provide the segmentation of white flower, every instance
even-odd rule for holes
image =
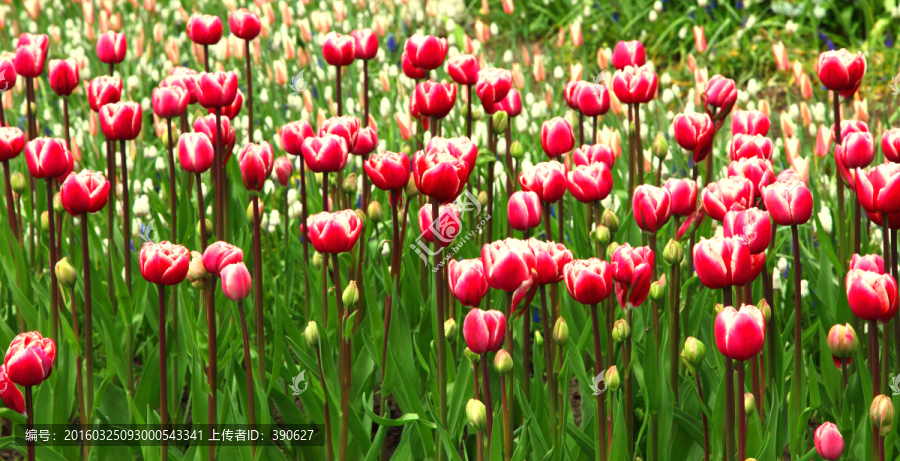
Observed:
[[[656,21],[657,19],[657,13],[655,10],[651,10],[648,15],[648,21],[652,23]]]
[[[555,66],[553,72],[553,77],[556,79],[562,79],[564,76],[564,71],[561,66]]]
[[[817,215],[818,219],[822,226],[822,230],[827,234],[831,234],[832,230],[832,218],[830,212],[827,208],[823,207]]]
[[[663,5],[661,1],[658,0],[654,2],[653,7],[654,11],[661,13],[663,10]]]
[[[287,193],[287,202],[289,206],[293,205],[293,204],[298,202],[298,192],[295,188],[290,188]]]
[[[795,33],[799,30],[799,24],[789,19],[785,24],[784,29],[786,34],[791,35]]]
[[[275,191],[276,187],[274,183],[271,179],[267,179],[264,183],[263,189],[263,193],[267,195],[271,194]]]
[[[133,208],[133,213],[137,216],[143,217],[149,215],[150,211],[150,206],[149,199],[147,195],[141,195],[136,198]]]
[[[756,96],[761,87],[759,83],[755,78],[751,78],[747,83],[747,87],[746,88],[748,93],[753,96]]]
[[[167,167],[166,164],[165,160],[161,157],[156,157],[154,167],[157,172],[161,172],[161,173],[165,172]]]
[[[782,279],[780,274],[776,272],[772,274],[773,289],[777,291],[781,291],[783,289],[782,284]]]
[[[806,280],[801,280],[801,297],[803,298],[807,298],[809,294],[809,282]]]

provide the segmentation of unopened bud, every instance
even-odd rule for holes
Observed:
[[[354,209],[354,213],[360,220],[364,227],[365,226],[368,220],[368,218],[367,213],[360,209],[356,209],[355,211]]]
[[[849,324],[835,324],[829,331],[827,337],[827,344],[829,349],[834,357],[841,359],[852,357],[855,353],[857,349],[858,341],[855,331]]]
[[[681,354],[682,361],[689,370],[690,372],[695,373],[695,371],[702,363],[705,357],[706,352],[705,345],[697,339],[693,337],[686,338],[684,348]]]
[[[66,210],[65,209],[62,203],[61,194],[62,193],[58,192],[54,194],[53,201],[53,207],[55,212],[58,213],[62,213]]]
[[[416,185],[413,175],[410,175],[409,181],[407,183],[405,187],[405,192],[407,197],[410,198],[415,197],[419,195],[419,191]]]
[[[756,411],[756,405],[755,396],[749,392],[744,393],[744,404],[745,414],[750,414]]]
[[[321,269],[323,261],[323,257],[320,253],[316,252],[313,255],[312,260],[312,266],[318,269]]]
[[[484,191],[480,191],[478,194],[477,199],[478,201],[481,205],[483,207],[487,205],[487,193]]]
[[[210,219],[205,219],[204,222],[205,226],[201,229],[201,223],[199,220],[196,226],[196,230],[198,235],[202,235],[205,228],[206,233],[206,237],[209,238],[212,236],[214,231],[213,224]]]
[[[20,172],[16,172],[11,175],[10,181],[12,190],[17,194],[21,195],[26,191],[27,183],[24,174]]]
[[[49,230],[49,215],[48,211],[43,211],[41,215],[41,228],[45,231]]]
[[[605,226],[609,229],[611,234],[615,234],[618,230],[619,226],[619,221],[616,215],[612,210],[607,208],[603,213],[601,217],[601,224]]]
[[[450,318],[444,322],[444,328],[445,338],[449,341],[454,341],[457,336],[458,329],[457,324],[454,319]]]
[[[510,354],[504,349],[500,349],[496,354],[494,360],[494,367],[500,376],[504,376],[512,371],[513,367],[513,360]]]
[[[316,348],[319,344],[319,335],[316,322],[314,321],[310,321],[307,326],[304,332],[304,335],[308,344],[312,348]]]
[[[376,223],[382,220],[383,213],[381,203],[377,201],[373,201],[368,204],[367,211],[367,215],[369,220]]]
[[[593,238],[600,244],[598,245],[604,246],[608,244],[611,238],[610,229],[602,224],[596,228],[592,234]]]
[[[191,259],[188,271],[187,278],[195,288],[203,289],[206,285],[206,281],[209,274],[202,261],[202,254],[196,251],[191,251]]]
[[[615,342],[620,343],[624,341],[629,338],[631,333],[631,329],[629,325],[626,320],[622,319],[617,319],[613,326],[612,332],[612,336]]]
[[[892,425],[894,415],[894,411],[892,401],[887,396],[882,394],[875,397],[870,407],[870,418],[873,425],[879,429],[879,435],[884,436],[890,432]]]
[[[764,297],[757,305],[757,307],[763,315],[765,320],[768,322],[771,316],[771,309],[768,303]]]
[[[668,144],[665,138],[662,133],[658,133],[654,139],[651,148],[654,156],[661,159],[665,158],[668,152]]]
[[[620,387],[621,381],[620,375],[615,364],[607,369],[604,375],[604,380],[609,390],[614,391]]]
[[[71,288],[75,285],[77,278],[77,272],[74,268],[68,261],[65,256],[56,263],[55,270],[58,282],[59,283],[66,287]]]
[[[470,362],[473,367],[479,362],[481,357],[480,354],[475,353],[469,349],[467,346],[464,351],[465,356]]]
[[[670,239],[664,248],[663,253],[663,259],[669,266],[680,265],[684,258],[684,250],[682,245],[677,241],[673,239]]]
[[[714,305],[714,313],[717,315],[723,311],[725,306],[724,307],[723,303],[718,303]]]
[[[569,329],[566,322],[564,318],[559,317],[555,323],[553,330],[553,340],[555,344],[562,345],[566,345],[569,339]]]
[[[544,346],[543,345],[544,339],[541,333],[541,332],[536,330],[534,333],[534,344],[538,347]]]
[[[342,300],[345,306],[351,306],[355,304],[359,301],[359,290],[357,286],[355,281],[351,280],[343,291],[342,296]],[[334,267],[337,268],[337,266]]]
[[[509,120],[508,114],[504,111],[500,110],[493,114],[491,122],[494,133],[501,134],[505,132],[508,126]]]
[[[666,293],[665,282],[661,283],[660,281],[653,281],[651,285],[649,292],[649,296],[651,300],[658,301],[664,298]]]
[[[521,159],[524,155],[524,149],[522,145],[519,141],[513,141],[510,147],[510,153],[513,158]]]
[[[352,195],[356,194],[357,190],[357,176],[355,172],[351,172],[345,177],[341,186],[344,193]]]
[[[481,401],[474,399],[470,399],[466,406],[466,415],[469,423],[477,432],[484,432],[486,427],[486,407]]]
[[[608,260],[612,260],[612,257],[615,251],[620,245],[616,242],[612,242],[607,246],[606,251],[606,259]]]

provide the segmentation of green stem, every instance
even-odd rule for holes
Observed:
[[[800,246],[798,226],[795,224],[791,224],[794,259],[794,349],[791,403],[793,410],[793,427],[798,427],[802,408],[801,395],[802,355],[802,334],[801,321],[802,317],[801,292],[801,273]],[[792,450],[794,455],[799,454],[804,451],[799,445]],[[798,445],[802,442],[797,440]]]
[[[246,375],[246,379],[249,425],[251,430],[255,430],[255,404],[254,391],[253,372],[251,360],[249,337],[245,312],[243,306],[243,300],[237,302],[241,326],[244,357],[244,363]],[[256,453],[256,445],[255,441],[251,441],[252,454],[255,459]]]
[[[441,262],[440,249],[440,243],[438,238],[434,238],[433,246],[435,270],[435,300],[436,304],[437,358],[438,415],[442,425],[446,426],[447,416],[446,371],[446,350],[444,328],[443,329],[444,315],[443,290],[444,290],[443,271],[438,269]],[[439,223],[439,212],[440,204],[437,199],[431,198],[432,219],[434,223]],[[441,439],[437,436],[437,460],[442,461],[444,457]],[[507,328],[512,323],[508,321]]]

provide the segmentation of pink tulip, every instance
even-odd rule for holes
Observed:
[[[237,90],[238,84],[236,75],[232,72],[225,72],[218,71],[211,73],[201,72],[196,79],[198,89],[197,98],[200,105],[205,108],[218,108],[231,105],[237,94]]]
[[[335,254],[350,251],[356,243],[362,229],[362,223],[359,217],[351,210],[343,210],[334,213],[322,212],[309,216],[307,220],[308,233],[314,248],[320,253],[326,253]]]
[[[355,58],[363,60],[371,60],[375,58],[377,54],[379,44],[378,37],[372,29],[364,29],[352,30],[351,35],[355,41]]]
[[[5,365],[0,365],[0,388],[6,389],[0,393],[0,396],[7,407],[23,415],[26,414],[24,397],[16,385],[11,381],[6,372]]]
[[[734,80],[726,78],[720,75],[714,75],[708,82],[704,93],[708,104],[726,113],[730,111],[737,99],[737,92]]]
[[[63,60],[51,60],[49,63],[49,83],[54,92],[60,96],[69,96],[78,86],[80,82],[79,75],[79,67],[75,60],[70,58]]]
[[[26,387],[39,385],[51,375],[56,356],[56,346],[53,340],[49,338],[43,338],[38,331],[19,333],[12,341],[6,353],[4,365],[8,380],[20,386]]]
[[[512,87],[504,99],[494,105],[497,110],[501,110],[507,113],[509,117],[515,117],[521,114],[522,108],[521,98],[518,90]]]
[[[274,166],[274,170],[279,184],[283,187],[287,187],[290,179],[294,171],[291,161],[285,156],[280,156],[275,159]]]
[[[246,266],[243,262],[238,262],[227,266],[223,268],[220,275],[222,292],[229,300],[236,302],[242,301],[249,296],[252,285],[252,280],[249,272]]]
[[[872,133],[866,132],[852,132],[843,137],[842,142],[836,145],[834,151],[834,155],[841,158],[841,163],[844,167],[852,169],[868,167],[874,159],[875,149],[874,139]]]
[[[669,192],[671,199],[672,214],[678,216],[689,216],[697,209],[697,198],[698,190],[696,182],[691,179],[685,179],[669,178],[663,185],[664,189]]]
[[[24,149],[25,143],[25,134],[17,127],[0,127],[0,162],[8,161],[18,157]]]
[[[615,155],[611,148],[604,144],[594,144],[592,145],[583,145],[575,149],[573,153],[573,161],[576,166],[587,165],[597,162],[601,162],[607,165],[612,170],[615,159]]]
[[[766,136],[769,130],[770,124],[769,118],[764,114],[756,110],[734,110],[731,115],[732,119],[731,130],[733,135],[742,134]]]
[[[845,281],[846,291],[849,305],[853,313],[858,317],[866,321],[877,320],[884,322],[889,320],[898,312],[898,288],[895,279],[889,274],[881,274],[852,268],[847,274]]]
[[[849,267],[850,271],[856,269],[880,274],[884,274],[884,262],[881,256],[876,254],[866,255],[862,256],[858,254],[854,254],[851,259]]]
[[[413,34],[407,41],[404,48],[405,53],[407,54],[412,65],[419,69],[430,70],[436,69],[442,65],[447,52],[447,44],[446,39],[429,35]]]
[[[302,145],[306,138],[314,137],[315,133],[309,123],[303,120],[291,122],[282,127],[280,134],[282,147],[288,154],[296,156],[302,155]]]
[[[775,182],[775,175],[770,161],[758,158],[741,158],[736,161],[733,161],[729,164],[727,172],[730,177],[742,177],[750,180],[753,186],[754,198],[760,197],[762,189],[766,186]]]
[[[528,246],[535,258],[535,266],[533,276],[535,285],[545,285],[553,283],[557,283],[563,280],[565,268],[573,259],[573,253],[560,243],[547,242],[531,238],[527,240]]]
[[[248,190],[258,192],[262,190],[265,180],[271,175],[274,165],[274,154],[272,146],[267,142],[263,141],[259,144],[249,143],[238,153],[238,158],[242,179],[245,186]]]
[[[25,144],[25,155],[27,167],[31,175],[38,179],[53,178],[59,177],[68,170],[71,155],[66,147],[65,141],[59,138],[38,137]]]
[[[703,26],[693,26],[693,32],[695,44],[695,48],[697,52],[701,54],[705,52],[707,48],[707,42],[706,40]]]
[[[324,40],[322,47],[322,52],[324,60],[330,65],[339,67],[351,65],[356,56],[356,42],[354,38],[350,36],[344,36],[333,31],[326,34]]]
[[[154,89],[152,93],[152,107],[155,114],[161,118],[170,119],[181,115],[186,111],[190,98],[189,93],[181,87],[177,86],[171,86],[167,87],[159,87]]]
[[[103,105],[99,112],[101,129],[105,136],[110,140],[131,140],[135,139],[139,136],[142,126],[142,109],[139,104],[131,102],[121,102]]]
[[[15,57],[14,62],[16,74],[29,78],[39,77],[43,72],[45,61],[48,53],[49,43],[49,39],[47,35],[41,34],[38,35],[26,33],[22,33],[19,37],[16,46]]]
[[[428,152],[417,151],[413,160],[413,170],[416,186],[422,194],[441,203],[447,203],[455,199],[463,190],[468,179],[469,167],[463,160],[452,155],[448,150],[436,149]]]
[[[88,96],[89,105],[94,112],[99,112],[101,107],[107,104],[119,102],[123,85],[121,79],[104,75],[95,78],[90,81],[87,92]]]
[[[96,50],[98,58],[102,63],[109,64],[118,64],[124,62],[127,46],[127,42],[124,33],[117,33],[114,31],[110,30],[99,35],[97,39]]]
[[[775,223],[779,225],[797,225],[806,223],[811,217],[813,205],[812,195],[804,182],[796,180],[791,181],[778,181],[764,188],[762,197],[769,213]]]
[[[487,282],[492,287],[509,293],[517,291],[526,283],[531,283],[532,273],[535,267],[535,256],[526,243],[522,240],[507,238],[507,239],[485,244],[482,249],[482,261]]]
[[[0,75],[3,75],[6,89],[14,88],[17,80],[17,74],[15,66],[15,55],[11,53],[0,53]]]
[[[416,80],[420,80],[426,78],[429,72],[425,69],[422,69],[415,66],[410,59],[406,51],[403,51],[401,58],[401,65],[404,75],[411,79]]]
[[[486,68],[478,71],[476,85],[476,93],[479,98],[485,105],[489,103],[493,104],[498,103],[504,99],[512,86],[512,75],[509,70],[497,68]]]
[[[895,163],[900,163],[900,128],[892,128],[884,132],[881,141],[882,150],[885,157],[888,161]]]
[[[262,28],[259,16],[245,8],[240,8],[230,12],[228,18],[229,24],[229,28],[232,34],[241,39],[249,41],[255,39],[260,33]]]
[[[891,214],[900,212],[900,164],[888,163],[876,166],[866,171],[858,168],[855,175],[856,191],[862,207],[869,212],[887,213]]]
[[[198,117],[194,122],[192,127],[195,133],[202,134],[207,137],[214,147],[216,145],[217,133],[217,126],[215,114],[211,114],[204,117]],[[236,134],[234,129],[231,125],[229,117],[222,116],[220,119],[222,131],[222,141],[224,152],[223,164],[226,164],[230,158],[236,139]]]
[[[552,203],[561,200],[567,189],[566,167],[561,163],[552,161],[539,163],[519,174],[519,182],[523,190],[535,192],[542,201]]]
[[[712,142],[715,132],[715,127],[709,115],[702,113],[695,113],[691,114],[680,114],[676,115],[673,124],[674,137],[679,146],[693,153],[693,160],[695,164],[703,161],[712,149]]]
[[[610,266],[612,277],[616,282],[616,293],[620,306],[626,309],[636,307],[643,303],[649,293],[651,282],[651,277],[655,256],[648,246],[633,248],[626,242],[614,251],[610,259]]]
[[[672,208],[672,199],[669,193],[666,189],[644,184],[636,187],[634,191],[632,203],[635,220],[643,232],[654,233],[667,223],[671,216]]]
[[[717,348],[727,359],[744,361],[752,358],[761,352],[765,338],[765,320],[761,311],[756,306],[743,304],[738,311],[731,306],[727,306],[717,315],[714,328]]]
[[[345,140],[348,150],[352,150],[356,145],[359,133],[360,122],[358,118],[351,116],[335,116],[324,121],[319,128],[318,134],[319,138],[327,134],[337,135]]]
[[[209,245],[202,256],[202,262],[207,272],[215,276],[220,276],[221,270],[229,265],[242,262],[243,260],[243,253],[241,249],[229,243],[221,241],[217,241]]]
[[[840,459],[844,450],[844,441],[838,428],[833,422],[825,422],[816,429],[814,433],[814,444],[817,452],[824,460],[831,461]]]
[[[193,42],[202,45],[213,45],[219,42],[222,36],[223,27],[221,19],[217,16],[201,14],[193,14],[188,21],[186,29],[188,37]]]
[[[460,260],[450,259],[448,266],[448,284],[452,294],[462,305],[470,307],[478,307],[483,297],[487,294],[489,287],[485,278],[483,268],[483,262],[479,259],[472,259]]]
[[[711,289],[719,289],[743,285],[750,280],[751,272],[751,256],[749,247],[743,239],[732,237],[728,238],[720,237],[709,239],[703,238],[693,246],[693,259],[697,275],[703,285]]]
[[[458,207],[453,204],[441,205],[439,208],[439,214],[437,227],[433,221],[433,210],[431,204],[427,203],[419,209],[418,220],[420,234],[426,242],[434,243],[434,231],[437,230],[439,245],[445,247],[450,245],[459,233],[462,227]]]
[[[563,154],[571,152],[575,144],[575,140],[572,128],[568,121],[561,117],[555,117],[544,122],[541,129],[541,145],[544,151],[551,159]]]
[[[866,71],[867,66],[865,58],[862,52],[852,53],[843,48],[838,50],[823,51],[818,58],[816,68],[819,79],[826,88],[833,91],[837,91],[845,98],[853,95],[858,88]]]
[[[417,107],[421,115],[438,118],[445,118],[455,104],[456,98],[456,85],[447,83],[438,83],[430,81],[424,81],[416,85],[415,92]]]
[[[742,211],[730,211],[726,213],[723,223],[723,233],[724,237],[739,237],[745,241],[752,256],[765,252],[769,245],[772,234],[772,228],[768,212],[755,208],[750,208]]]
[[[635,40],[631,41],[619,41],[614,48],[612,55],[612,63],[615,69],[622,70],[629,66],[643,66],[646,61],[644,47],[640,41]]]
[[[517,191],[512,194],[508,201],[507,208],[507,218],[510,226],[514,229],[524,232],[536,227],[540,224],[542,210],[539,196],[535,192],[521,191]]]
[[[346,142],[342,137],[326,133],[323,137],[309,137],[303,142],[301,150],[307,167],[314,172],[336,172],[342,170],[346,164],[348,156],[348,150]]]
[[[478,80],[478,73],[480,69],[477,59],[472,54],[461,54],[451,57],[448,61],[448,73],[455,82],[461,85],[475,85]]]
[[[610,170],[603,162],[598,162],[585,166],[577,166],[574,170],[569,172],[567,178],[568,189],[577,200],[583,203],[592,203],[606,198],[610,193],[613,187],[613,178]]]
[[[398,191],[407,185],[411,173],[409,157],[405,154],[386,151],[385,152],[377,153],[369,157],[363,164],[365,171],[369,178],[376,187],[382,190],[391,191]]]
[[[773,149],[773,144],[771,140],[760,135],[738,134],[734,136],[729,144],[729,150],[732,160],[737,160],[741,158],[759,158],[767,160],[771,160]]]
[[[171,243],[166,240],[159,243],[147,242],[140,248],[139,264],[142,276],[150,283],[169,286],[181,283],[187,275],[190,263],[190,253],[184,246]]]
[[[605,85],[596,83],[585,83],[577,94],[577,106],[584,115],[588,117],[594,117],[606,114],[609,110],[610,106],[610,97],[607,89]]]
[[[617,98],[624,104],[636,104],[647,103],[655,97],[658,82],[656,74],[646,64],[639,67],[632,66],[628,66],[614,74],[612,82],[613,90]]]
[[[110,183],[101,172],[94,172],[87,169],[78,174],[70,174],[64,182],[60,190],[62,205],[71,216],[78,216],[84,213],[95,213],[103,209],[107,202],[109,194]]]
[[[751,181],[742,177],[727,177],[706,186],[701,193],[701,202],[704,210],[711,218],[719,221],[723,220],[726,212],[742,210],[752,206],[754,194],[754,187]]]
[[[596,305],[608,298],[612,291],[612,271],[608,262],[595,258],[584,260],[574,260],[567,264],[564,269],[565,285],[571,297],[581,304],[588,305]]]
[[[475,354],[484,354],[488,352],[496,352],[502,347],[506,328],[506,320],[504,316],[501,312],[494,310],[484,311],[475,307],[467,315],[464,321],[463,332],[467,347]]]

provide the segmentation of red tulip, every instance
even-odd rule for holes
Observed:
[[[523,232],[536,227],[541,223],[541,208],[540,199],[536,193],[525,191],[517,191],[512,194],[508,201],[507,210],[508,212],[507,217],[509,224],[512,228]]]
[[[751,281],[755,280],[760,274],[766,265],[766,254],[763,252],[756,254],[751,254],[750,259],[751,262],[750,267],[750,272],[748,280]]]
[[[242,301],[249,296],[252,285],[252,280],[249,272],[246,266],[243,262],[238,262],[227,266],[223,268],[220,275],[222,292],[229,300],[236,302]]]
[[[589,165],[595,162],[601,162],[607,165],[612,170],[615,159],[615,155],[611,148],[604,144],[594,144],[592,145],[583,145],[575,149],[573,153],[573,161],[576,166]]]
[[[890,229],[900,229],[900,213],[888,214],[888,224]],[[881,213],[872,213],[864,210],[869,220],[875,225],[881,227],[883,222],[881,218]]]
[[[371,60],[376,57],[379,45],[378,37],[372,29],[365,28],[365,29],[352,30],[351,35],[355,41],[355,58],[363,60]]]
[[[772,228],[768,212],[755,208],[751,208],[741,211],[730,211],[726,213],[723,224],[723,233],[724,237],[737,237],[743,239],[748,246],[751,255],[763,253],[768,248],[772,234]]]
[[[416,80],[420,80],[426,78],[428,74],[428,70],[419,68],[413,65],[409,58],[408,54],[404,51],[401,57],[401,65],[404,75],[411,79]]]
[[[573,260],[564,267],[564,273],[565,285],[571,297],[581,304],[588,305],[599,304],[611,295],[612,287],[612,272],[608,262],[595,258],[584,260]]]
[[[68,170],[71,156],[66,147],[65,141],[59,138],[38,137],[25,144],[25,156],[28,169],[31,175],[39,179],[59,177]]]
[[[561,117],[555,117],[542,123],[541,132],[541,145],[545,153],[551,158],[571,152],[575,145],[575,141],[572,128],[568,121]]]
[[[817,453],[825,460],[830,461],[839,460],[843,454],[844,448],[844,441],[838,428],[833,422],[825,422],[816,429],[814,433],[814,443]]]
[[[222,241],[217,241],[208,246],[202,256],[202,262],[207,272],[215,276],[219,276],[222,269],[229,265],[242,262],[243,260],[243,253],[241,249],[229,243]]]
[[[563,163],[552,161],[539,163],[519,174],[519,182],[523,190],[535,192],[542,201],[552,203],[561,199],[567,190],[566,169]]]
[[[511,88],[506,97],[494,106],[497,110],[501,110],[507,113],[509,117],[515,117],[521,114],[522,108],[521,98],[517,89]]]
[[[476,85],[476,94],[484,105],[498,103],[504,99],[511,88],[512,84],[512,75],[509,70],[497,68],[486,68],[478,71]]]
[[[633,248],[626,242],[614,251],[610,259],[610,266],[612,277],[616,282],[616,293],[619,304],[624,308],[633,308],[643,303],[649,293],[651,282],[652,269],[654,266],[655,256],[648,246]]]
[[[244,8],[241,8],[230,12],[228,18],[230,31],[237,37],[247,41],[255,39],[261,33],[261,23],[258,15]]]
[[[850,271],[856,269],[880,274],[884,274],[884,262],[881,256],[876,254],[866,255],[862,256],[858,254],[854,254],[851,259],[849,267]]]
[[[363,164],[366,174],[375,186],[379,189],[387,191],[398,191],[407,185],[411,173],[409,158],[406,154],[386,151],[385,152],[377,153],[369,157]]]
[[[150,283],[169,286],[181,283],[187,275],[191,259],[190,253],[184,246],[171,243],[166,240],[159,243],[147,242],[140,248],[139,263],[142,276]]]
[[[464,306],[473,307],[479,306],[482,299],[488,291],[489,286],[485,280],[482,261],[479,259],[468,259],[459,261],[451,259],[448,266],[448,284],[451,292]]]
[[[610,107],[610,99],[608,91],[605,85],[597,83],[585,83],[577,94],[577,104],[581,112],[588,117],[593,117],[603,115],[607,113]]]
[[[17,127],[0,127],[0,162],[8,161],[17,157],[22,151],[25,145],[25,134]]]
[[[732,119],[731,130],[733,136],[740,134],[767,136],[769,130],[770,124],[769,118],[761,112],[756,110],[734,110],[731,115]]]
[[[344,210],[333,213],[323,212],[309,216],[307,220],[308,233],[315,250],[321,253],[335,254],[350,251],[356,243],[362,229],[362,223],[359,217],[351,210]]]
[[[17,77],[15,66],[15,55],[11,53],[5,52],[0,55],[0,76],[3,76],[4,91],[14,87],[16,83]]]
[[[619,41],[614,48],[612,55],[612,63],[615,69],[622,70],[629,66],[643,66],[646,61],[644,47],[640,41],[634,40],[630,41]]]
[[[193,129],[195,133],[202,134],[208,138],[214,147],[216,145],[217,131],[217,126],[215,114],[211,114],[206,116],[196,118],[193,124]],[[229,117],[220,117],[222,133],[222,141],[224,152],[223,164],[226,164],[230,158],[236,139],[236,135],[235,131],[231,125]]]
[[[734,80],[726,78],[720,75],[714,75],[708,82],[704,93],[707,103],[720,110],[726,112],[730,111],[737,99],[737,92]]]
[[[132,102],[109,103],[101,107],[99,112],[101,128],[105,136],[110,140],[132,140],[138,137],[140,133],[142,125],[142,109],[139,104]]]
[[[712,218],[718,221],[723,221],[726,212],[731,211],[738,211],[746,208],[752,206],[754,194],[754,187],[751,181],[742,177],[727,177],[706,186],[701,193],[701,203],[706,213]]]
[[[761,135],[740,134],[736,134],[729,144],[729,151],[732,160],[738,160],[742,158],[758,158],[767,160],[771,160],[773,149],[773,145],[771,140]]]
[[[307,121],[297,121],[291,122],[282,127],[280,134],[282,147],[288,154],[296,156],[302,155],[302,145],[306,138],[315,137],[315,133],[311,126]]]
[[[0,396],[7,407],[21,414],[25,415],[26,413],[24,397],[18,388],[9,378],[6,372],[5,365],[0,365],[0,386],[3,390],[0,394]]]
[[[775,175],[770,161],[758,158],[741,158],[736,161],[733,161],[729,164],[727,172],[729,177],[742,177],[750,180],[753,186],[754,198],[760,197],[762,192],[762,188],[774,182],[775,182]]]
[[[344,168],[346,164],[348,156],[348,150],[347,145],[344,139],[338,136],[329,134],[319,137],[310,137],[305,140],[302,145],[302,153],[307,167],[314,172],[337,172]]]
[[[646,103],[652,100],[655,96],[658,82],[656,74],[646,64],[639,67],[629,66],[615,72],[612,82],[613,90],[617,98],[624,104],[637,104]]]
[[[853,132],[844,136],[841,143],[835,145],[834,155],[841,158],[841,164],[847,168],[864,168],[869,166],[874,159],[875,149],[874,139],[872,134],[868,132]]]
[[[109,64],[118,64],[124,62],[127,46],[126,37],[124,33],[117,33],[113,30],[109,30],[100,34],[97,39],[96,48],[97,56],[102,63]]]
[[[868,125],[866,122],[855,120],[842,120],[840,125],[841,129],[842,140],[852,133],[861,132],[870,132]],[[837,139],[837,134],[833,123],[830,128],[832,132],[833,139]]]
[[[102,75],[91,80],[88,86],[88,99],[91,109],[95,112],[99,112],[101,107],[107,104],[119,102],[121,96],[122,86],[122,80],[116,77]]]
[[[837,91],[845,98],[854,94],[858,88],[865,74],[867,65],[864,55],[860,52],[853,54],[843,48],[839,50],[831,50],[822,52],[818,58],[816,68],[819,79],[826,88],[833,91]]]
[[[278,181],[282,187],[287,187],[290,178],[293,174],[293,166],[290,160],[285,156],[278,156],[274,162],[274,171]]]
[[[189,18],[186,29],[189,39],[193,42],[202,45],[212,45],[218,43],[222,36],[223,28],[221,19],[217,16],[202,14],[194,14]]]
[[[418,216],[419,231],[423,239],[428,242],[434,243],[434,231],[436,227],[438,234],[439,245],[445,247],[450,245],[459,233],[461,229],[461,224],[458,207],[453,204],[441,205],[439,209],[438,225],[434,226],[432,207],[430,203],[426,203],[420,208]]]
[[[49,76],[48,80],[51,87],[57,95],[66,97],[70,95],[78,86],[80,82],[79,77],[79,69],[76,61],[72,58],[63,60],[51,60],[49,63]]]
[[[884,132],[881,141],[882,150],[886,160],[895,163],[900,163],[900,128],[892,128]]]
[[[440,118],[444,118],[454,106],[456,99],[456,86],[449,83],[437,83],[429,80],[417,84],[415,88],[415,94],[417,107],[422,116],[426,116]]]
[[[447,41],[443,38],[438,38],[432,35],[427,35],[415,34],[407,39],[404,50],[413,66],[427,71],[436,69],[442,65],[447,52]]]
[[[674,135],[676,142],[684,149],[692,152],[694,163],[699,163],[703,161],[712,149],[712,143],[715,132],[715,127],[709,115],[702,113],[693,113],[691,114],[680,114],[676,115],[673,123]]]
[[[232,72],[227,72],[218,71],[211,73],[201,72],[196,79],[198,91],[197,98],[200,105],[205,108],[212,108],[230,106],[236,97],[238,84],[236,75]]]
[[[274,154],[272,146],[267,141],[263,141],[259,144],[253,143],[249,143],[238,153],[238,158],[242,179],[245,186],[249,191],[261,191],[266,179],[271,175],[274,165]]]
[[[176,86],[181,88],[189,94],[189,104],[194,104],[198,101],[197,96],[199,92],[199,89],[197,85],[197,73],[191,69],[179,68],[175,69],[183,69],[173,73],[160,82],[159,88]]]
[[[357,142],[359,133],[360,125],[358,118],[351,116],[336,116],[325,120],[319,128],[318,134],[319,138],[327,134],[337,135],[345,140],[348,150],[353,150]]]
[[[574,170],[569,172],[567,178],[568,189],[577,200],[583,203],[590,203],[605,199],[611,192],[613,185],[613,178],[610,170],[602,161],[585,166],[577,166]]]
[[[206,171],[211,167],[214,160],[214,148],[212,143],[206,135],[199,133],[185,133],[179,138],[178,147],[178,151],[179,161],[183,169],[191,173],[202,173]]]
[[[533,275],[534,283],[538,285],[545,285],[553,283],[557,283],[563,280],[565,267],[573,260],[573,253],[560,243],[547,242],[531,238],[526,241],[535,258],[535,267]]]
[[[322,46],[322,51],[323,57],[328,64],[339,67],[343,66],[347,66],[351,64],[355,58],[356,54],[356,41],[350,36],[344,36],[332,31],[325,35],[324,42]]]
[[[690,236],[703,221],[706,215],[706,214],[702,207],[687,217],[687,218],[678,229],[676,236],[676,240],[681,240],[685,233]]]
[[[812,215],[813,201],[811,193],[804,182],[797,180],[784,182],[779,180],[763,189],[763,200],[774,222],[779,225],[797,225],[806,223]]]
[[[639,227],[644,231],[650,233],[654,233],[667,223],[671,215],[671,197],[666,189],[645,184],[640,185],[635,188],[632,201],[635,219]]]
[[[463,332],[467,347],[474,353],[479,354],[484,354],[488,352],[495,352],[501,349],[503,344],[506,326],[506,321],[505,317],[501,312],[494,310],[484,311],[475,307],[467,315],[464,321]]]
[[[569,108],[575,111],[581,111],[578,102],[578,95],[580,91],[587,83],[587,82],[580,80],[569,80],[566,84],[563,94],[564,100]]]
[[[508,292],[515,292],[525,284],[531,282],[533,271],[535,267],[535,257],[526,242],[518,239],[509,238],[486,244],[482,248],[482,261],[487,282],[493,288]]]
[[[49,39],[47,35],[39,34],[22,33],[19,37],[16,46],[14,65],[17,74],[27,78],[33,78],[38,77],[42,74],[49,47]]]
[[[898,288],[895,279],[889,274],[881,274],[852,268],[848,273],[845,280],[846,290],[849,305],[853,313],[860,318],[869,321],[874,320],[889,321],[898,311]]]
[[[96,172],[88,170],[84,170],[77,174],[70,174],[63,184],[60,190],[62,205],[71,216],[78,216],[84,213],[95,213],[103,209],[107,202],[109,194],[110,183],[102,172]]]
[[[221,107],[221,115],[232,119],[236,118],[239,114],[242,107],[243,101],[243,97],[242,92],[238,90],[231,104]],[[207,114],[215,114],[215,108],[207,108]]]
[[[152,93],[152,107],[156,115],[161,118],[168,119],[178,117],[186,111],[190,98],[190,94],[183,87],[175,86],[159,87],[154,89]]]
[[[7,378],[15,384],[26,387],[39,385],[51,375],[52,370],[56,355],[56,346],[53,340],[49,338],[43,338],[38,331],[19,333],[12,341],[7,351],[4,364]]]
[[[693,258],[696,272],[701,282],[710,289],[718,289],[743,285],[750,280],[751,272],[751,255],[748,244],[742,239],[734,237],[715,237],[711,239],[702,238],[693,248]]]
[[[478,62],[474,55],[468,54],[461,54],[451,57],[448,61],[448,72],[451,78],[457,83],[461,85],[475,85],[478,80],[478,73],[480,69]]]
[[[678,216],[689,216],[696,210],[697,204],[697,195],[698,191],[696,182],[691,179],[686,179],[668,178],[662,187],[670,194],[671,202],[672,214]]]
[[[468,179],[469,167],[464,161],[452,155],[448,150],[435,149],[428,152],[417,151],[413,159],[413,170],[416,186],[420,192],[426,196],[437,200],[441,203],[446,203],[455,199],[463,190]]]
[[[745,361],[757,355],[762,349],[765,338],[765,320],[761,311],[756,306],[743,304],[738,311],[731,306],[727,306],[717,315],[714,328],[717,348],[727,359]]]

